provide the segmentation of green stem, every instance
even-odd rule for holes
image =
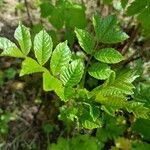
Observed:
[[[84,88],[86,76],[88,69],[89,66],[93,57],[98,46],[98,42],[96,42],[96,45],[90,57],[89,58],[85,67],[84,73],[80,84],[80,88]]]

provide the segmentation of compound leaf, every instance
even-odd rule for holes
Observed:
[[[114,16],[108,16],[104,18],[97,16],[99,15],[94,15],[93,20],[94,29],[96,33],[97,38],[100,42],[104,43],[108,43],[111,44],[121,42],[127,39],[128,37],[128,35],[120,30],[118,30],[117,23],[117,18]]]

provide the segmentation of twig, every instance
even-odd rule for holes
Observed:
[[[122,52],[123,55],[126,54],[126,53],[131,45],[133,44],[139,32],[139,27],[141,26],[137,25],[139,26],[135,27],[131,35],[131,36],[128,40],[125,46],[123,47]]]
[[[136,56],[138,57],[133,57],[129,59],[123,63],[123,67],[130,63],[131,62],[135,61],[136,60],[141,58],[141,56]]]
[[[132,62],[140,58],[142,58],[142,54],[137,54],[137,51],[136,51],[124,61],[120,64],[122,64],[122,67],[124,67],[131,62]]]
[[[33,25],[31,17],[28,6],[28,4],[27,0],[24,0],[24,2],[26,9],[28,18],[30,25],[30,27],[33,27]]]

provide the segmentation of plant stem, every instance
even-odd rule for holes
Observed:
[[[30,25],[30,27],[33,27],[33,25],[30,13],[28,6],[28,4],[27,0],[24,0],[24,2],[26,9],[28,18]]]
[[[141,55],[138,56],[136,56],[136,52],[131,55],[129,58],[122,63],[122,67],[125,67],[127,64],[129,64],[130,62],[132,62],[138,59],[141,58]],[[136,57],[135,57],[136,56]]]
[[[93,57],[98,46],[98,42],[97,42],[95,47],[90,57],[89,58],[85,67],[84,73],[80,84],[80,87],[83,88],[85,83],[86,76],[88,69],[89,66]]]
[[[123,55],[126,54],[126,53],[130,47],[134,42],[138,35],[140,26],[139,24],[138,26],[134,28],[133,32],[132,32],[130,37],[127,42],[125,46],[123,47],[122,52]]]

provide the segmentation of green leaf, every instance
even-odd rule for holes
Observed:
[[[65,86],[69,86],[71,87],[78,84],[80,81],[84,72],[84,67],[83,63],[79,58],[78,60],[74,60],[70,65],[69,63],[69,66],[64,68],[62,72],[62,74],[60,74],[60,78]]]
[[[58,138],[57,143],[54,143],[50,144],[49,149],[47,150],[99,150],[97,149],[101,150],[98,147],[97,141],[95,137],[93,137],[86,135],[77,135],[73,137],[68,139],[65,139],[61,137]]]
[[[100,126],[100,125],[94,122],[87,120],[83,120],[82,122],[82,126],[87,129],[92,129],[101,127]]]
[[[65,121],[63,122],[67,124],[73,121],[78,118],[77,116],[78,110],[79,109],[72,106],[70,107],[69,105],[69,107],[66,105],[62,105],[64,106],[59,107],[60,113],[58,116],[59,119]]]
[[[128,3],[128,0],[121,0],[121,4],[124,9],[127,5]]]
[[[21,58],[25,56],[22,54],[22,53],[17,47],[14,43],[7,39],[2,37],[0,37],[0,49],[3,49],[3,51],[0,55],[1,56],[5,56],[20,57]]]
[[[43,89],[46,91],[55,91],[55,93],[59,96],[62,101],[66,101],[64,94],[64,87],[62,86],[62,82],[50,74],[50,72],[44,68],[43,79]]]
[[[64,87],[63,86],[60,88],[55,89],[55,92],[62,101],[66,102],[67,101],[64,95]]]
[[[102,105],[101,107],[101,111],[102,110],[108,114],[114,117],[115,117],[116,113],[115,115],[116,109],[117,108],[110,106],[106,105]]]
[[[144,103],[144,107],[145,106],[149,108],[150,108],[150,84],[144,83],[143,82],[139,83],[136,87],[136,90],[134,92],[134,99],[133,97],[134,101]]]
[[[126,98],[119,97],[115,96],[109,96],[105,97],[101,95],[101,93],[99,93],[98,95],[97,93],[96,100],[96,101],[100,103],[105,105],[110,106],[113,108],[114,107],[115,108],[119,108],[117,109],[121,108],[125,108],[123,107],[125,106],[127,101],[126,102]]]
[[[29,57],[25,57],[27,58],[22,62],[22,68],[20,74],[20,76],[27,75],[25,74],[30,74],[38,72],[42,72],[46,69],[42,67],[36,62],[37,61]]]
[[[85,101],[89,99],[89,91],[85,88],[81,89],[79,89],[77,90],[77,94],[75,95],[78,99],[82,99],[84,101],[85,99]]]
[[[97,87],[91,91],[90,95],[93,96],[99,94],[100,94],[105,97],[111,96],[114,97],[118,97],[122,98],[126,96],[126,95],[130,95],[134,93],[133,90],[134,87],[132,83],[135,79],[138,76],[136,76],[134,71],[130,70],[126,70],[127,69],[123,70],[118,70],[117,75],[116,73],[116,77],[114,73],[115,72],[112,72],[108,79],[104,82],[105,83]]]
[[[80,134],[75,136],[71,139],[70,143],[71,147],[70,145],[70,150],[102,150],[98,148],[100,147],[98,146],[96,137],[88,135],[80,135]]]
[[[55,7],[51,13],[50,17],[49,18],[50,23],[56,28],[59,29],[61,29],[64,25],[68,27],[73,29],[74,28],[76,27],[81,28],[85,28],[87,23],[86,18],[85,11],[85,7],[82,5],[70,2],[62,1],[64,2],[57,3]]]
[[[121,70],[119,76],[117,73],[117,75],[113,82],[107,82],[109,81],[107,80],[111,81],[110,80],[109,78],[112,78],[112,75],[110,75],[110,76],[106,81],[98,90],[98,93],[100,93],[105,96],[119,96],[121,97],[125,95],[130,95],[134,93],[133,90],[134,87],[132,83],[130,82],[133,82],[133,79],[130,79],[132,78],[133,74],[130,74],[130,70],[129,72],[124,72],[124,74]],[[128,77],[132,77],[130,78],[128,78]]]
[[[97,16],[99,15],[94,15],[93,20],[94,29],[96,33],[97,38],[100,42],[104,43],[108,43],[111,44],[121,42],[127,39],[128,37],[129,36],[125,33],[119,30],[118,31],[117,22],[117,18],[114,16],[108,16],[104,18]]]
[[[130,112],[134,112],[132,113],[136,116],[134,117],[146,119],[150,119],[150,109],[146,107],[144,107],[144,103],[137,102],[133,101],[132,101],[128,102],[128,104],[126,106],[127,111]]]
[[[53,132],[53,128],[55,128],[49,123],[45,123],[42,127],[43,131],[48,134]]]
[[[141,134],[143,138],[143,139],[148,140],[150,140],[150,120],[144,119],[137,119],[132,125],[132,129],[133,131]]]
[[[78,41],[83,50],[88,54],[91,54],[94,49],[95,44],[94,39],[87,31],[80,29],[76,28],[75,31],[76,35],[78,39]]]
[[[70,59],[71,61],[71,52],[68,46],[67,45],[67,40],[66,42],[60,43],[57,45],[52,55],[51,61],[50,63],[50,67],[53,74],[53,75],[57,75],[61,73],[62,72],[62,68],[65,66],[68,66],[69,64]]]
[[[40,4],[40,7],[41,17],[44,17],[45,18],[51,15],[52,11],[54,10],[54,6],[49,2],[42,2],[44,3]]]
[[[140,142],[142,141],[137,142],[137,141],[133,142],[132,143],[132,150],[150,150],[150,144],[146,143],[141,142],[143,143]],[[142,128],[143,129],[145,129],[145,126]],[[150,131],[150,130],[147,130],[146,128],[146,131]],[[140,126],[139,129],[141,129],[141,128]]]
[[[40,65],[43,65],[47,62],[51,55],[53,46],[52,40],[48,33],[44,30],[42,30],[37,34],[36,35],[34,39],[34,47],[35,55]]]
[[[109,77],[105,82],[106,85],[114,83],[116,78],[116,72],[114,71],[112,71]]]
[[[23,24],[19,23],[19,25],[15,31],[14,36],[19,43],[21,50],[24,55],[27,55],[28,54],[30,50],[32,45],[31,40],[31,38],[29,28],[25,27]]]
[[[133,89],[133,85],[131,83],[131,87],[128,85],[129,86],[123,85],[128,83],[120,82],[122,83],[117,83],[117,81],[114,82],[116,83],[108,85],[103,87],[102,89],[98,90],[99,92],[100,93],[105,96],[118,96],[122,97],[124,95],[128,95],[133,94],[133,90],[131,89]]]
[[[45,70],[43,74],[43,89],[46,91],[50,91],[55,90],[53,91],[61,89],[63,90],[61,81],[56,78],[50,74],[51,73],[47,70]]]
[[[100,128],[102,124],[102,121],[99,119],[98,118],[99,115],[97,111],[96,114],[93,114],[93,110],[92,112],[90,111],[88,110],[90,109],[85,109],[85,107],[83,107],[82,112],[82,114],[79,119],[81,120],[79,120],[84,128],[89,129]],[[89,106],[91,105],[86,103],[87,106]],[[84,102],[83,104],[85,104]]]
[[[59,137],[57,141],[57,143],[53,143],[50,145],[49,146],[48,150],[62,150],[60,149],[65,150],[70,150],[69,145],[69,144],[68,140],[65,139],[61,137]]]
[[[62,8],[55,8],[52,12],[49,18],[49,22],[57,29],[61,29],[63,27],[64,23],[64,14],[62,10]]]
[[[13,57],[24,58],[25,57],[23,53],[16,47],[12,47],[8,48],[1,53],[1,56],[9,56]]]
[[[97,132],[96,137],[97,135],[98,140],[105,142],[109,141],[107,140],[115,139],[120,136],[122,136],[125,131],[125,129],[126,129],[124,125],[120,124],[119,124],[117,120],[118,120],[119,116],[115,117],[113,117],[107,114],[105,114],[101,117],[104,117],[101,119],[105,120],[103,122],[104,126],[103,127],[98,129]]]
[[[16,69],[12,68],[8,68],[8,69],[4,71],[5,77],[9,80],[14,79],[16,74]]]
[[[74,29],[68,28],[65,30],[64,40],[65,38],[68,42],[71,47],[74,43],[75,41],[75,32],[72,30]]]
[[[64,93],[65,101],[69,100],[70,99],[74,96],[75,93],[74,88],[70,87],[66,86],[68,87],[64,87]]]
[[[6,50],[6,49],[11,47],[15,47],[15,44],[6,38],[2,37],[0,37],[0,49]]]
[[[112,71],[108,65],[103,63],[96,63],[92,64],[92,66],[88,69],[88,73],[93,77],[97,79],[103,80],[107,79],[110,75]]]
[[[134,0],[130,5],[127,10],[127,15],[131,16],[139,13],[146,7],[147,4],[148,6],[148,0]]]
[[[100,108],[93,105],[89,105],[90,111],[90,116],[92,117],[93,121],[96,121],[100,115]]]
[[[117,77],[116,77],[118,82],[120,82],[123,81],[121,82],[131,83],[138,77],[140,76],[136,74],[135,70],[124,69],[122,70],[118,70],[117,73]]]
[[[64,17],[65,23],[67,27],[75,28],[75,27],[79,28],[83,28],[81,29],[85,28],[87,23],[85,11],[85,7],[82,5],[74,3],[73,4],[69,3],[66,4],[68,5],[64,5],[66,6],[61,8],[64,10]]]
[[[139,14],[137,18],[140,23],[141,23],[142,27],[144,30],[145,35],[150,36],[150,27],[149,29],[150,25],[150,9],[148,8],[146,9],[145,9]]]
[[[117,63],[123,60],[125,58],[120,54],[122,53],[120,53],[116,50],[112,48],[103,48],[105,49],[101,49],[95,53],[94,57],[98,60],[102,62],[112,64]]]

